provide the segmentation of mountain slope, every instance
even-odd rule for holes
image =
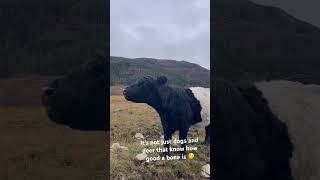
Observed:
[[[302,74],[319,75],[320,63],[320,56],[319,52],[320,48],[320,31],[317,27],[301,21],[291,16],[279,8],[258,5],[246,0],[216,0],[213,4],[213,21],[214,25],[213,34],[213,57],[212,61],[216,75],[233,79],[241,79],[245,78],[254,79],[261,79],[278,78],[295,74]]]
[[[70,70],[71,67],[76,66],[88,60],[88,58],[97,52],[106,53],[105,49],[109,46],[107,16],[107,1],[95,0],[91,1],[85,0],[58,0],[52,1],[32,0],[28,1],[20,0],[0,0],[0,76],[4,77],[31,74],[60,75]]]
[[[110,57],[110,73],[111,85],[127,85],[136,81],[140,77],[149,75],[152,76],[166,75],[168,78],[170,83],[181,86],[209,86],[210,74],[208,70],[196,64],[190,63],[185,61],[163,60],[154,59],[148,58],[140,58],[132,59],[120,57]]]

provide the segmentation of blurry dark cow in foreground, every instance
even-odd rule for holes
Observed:
[[[215,80],[212,87],[213,95],[213,116],[212,137],[214,142],[212,152],[214,157],[212,161],[214,168],[213,179],[227,180],[234,179],[257,180],[311,180],[320,179],[320,123],[319,119],[320,115],[320,86],[313,84],[305,84],[298,82],[280,80],[276,80],[267,82],[247,83],[232,83],[222,80]]]
[[[84,64],[62,77],[53,81],[47,86],[43,88],[42,102],[50,119],[55,122],[61,124],[77,129],[84,130],[109,130],[108,113],[109,105],[107,89],[108,88],[107,61],[105,58],[97,58],[97,59]]]
[[[187,88],[171,87],[167,85],[167,79],[165,76],[161,76],[155,79],[151,77],[145,77],[139,80],[134,84],[124,89],[123,94],[127,100],[137,103],[146,103],[155,109],[158,113],[160,117],[162,126],[164,133],[164,139],[169,141],[172,137],[172,134],[179,129],[179,139],[186,140],[189,129],[194,124],[201,122],[203,125],[206,131],[205,143],[208,145],[210,141],[210,92],[209,88],[193,87],[195,88]],[[185,151],[186,144],[183,144],[182,147]],[[169,149],[169,144],[164,145]]]

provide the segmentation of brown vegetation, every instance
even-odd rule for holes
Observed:
[[[201,166],[210,162],[210,155],[209,148],[201,144],[204,140],[204,131],[195,127],[190,129],[188,138],[196,137],[200,137],[200,143],[195,145],[199,150],[195,154],[195,160],[158,161],[150,162],[147,164],[143,162],[138,162],[134,159],[136,155],[142,152],[143,146],[140,145],[140,140],[135,139],[134,137],[136,133],[144,134],[145,140],[156,140],[160,139],[163,133],[162,130],[159,116],[155,110],[149,106],[145,104],[132,103],[125,100],[123,96],[110,96],[110,116],[111,120],[110,125],[110,144],[118,143],[122,146],[128,147],[128,151],[121,151],[111,152],[110,161],[111,159],[110,174],[112,179],[119,179],[123,178],[128,179],[175,179],[181,177],[188,179],[205,179],[201,175]],[[178,139],[177,132],[173,137],[173,139]],[[156,148],[153,146],[146,146],[149,148]],[[157,156],[157,153],[151,155]]]
[[[72,179],[95,180],[106,179],[106,156],[105,151],[107,142],[106,133],[102,132],[86,132],[75,130],[55,124],[49,121],[44,110],[40,105],[40,98],[39,94],[41,87],[52,79],[51,77],[27,77],[29,78],[11,79],[4,79],[0,80],[0,129],[1,133],[0,140],[0,159],[1,163],[0,172],[0,180],[19,180],[23,179],[28,180],[58,180],[68,180]]]

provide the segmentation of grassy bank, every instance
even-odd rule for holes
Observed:
[[[73,179],[84,180],[100,180],[105,179],[106,157],[105,150],[107,142],[106,141],[106,132],[83,132],[58,125],[50,122],[44,110],[40,104],[40,98],[39,93],[42,85],[50,81],[53,77],[29,77],[31,78],[0,79],[0,130],[1,134],[0,139],[0,179],[3,180],[67,180]]]
[[[179,177],[182,177],[186,179],[205,179],[201,175],[201,166],[210,162],[209,148],[201,144],[204,140],[204,132],[198,128],[192,128],[187,137],[200,137],[200,143],[196,144],[199,150],[195,153],[196,157],[194,160],[162,161],[155,161],[147,163],[144,161],[139,161],[135,160],[135,156],[140,153],[144,147],[140,145],[140,140],[135,139],[134,136],[137,133],[142,133],[147,141],[160,139],[161,135],[163,134],[158,114],[150,107],[144,104],[137,104],[126,101],[123,96],[110,96],[111,106],[111,112],[110,116],[111,120],[111,136],[110,138],[111,144],[118,143],[122,146],[128,147],[128,150],[111,152],[111,178],[116,179],[120,179],[124,177],[127,179],[175,179]],[[176,133],[173,138],[178,138]],[[150,148],[153,146],[147,146]]]

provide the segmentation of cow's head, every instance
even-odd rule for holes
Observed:
[[[161,76],[156,79],[153,78],[149,76],[148,77],[144,77],[141,79],[137,80],[137,82],[131,85],[124,89],[123,94],[125,98],[129,101],[135,102],[138,103],[143,103],[152,104],[156,103],[159,98],[159,93],[158,88],[166,84],[167,80],[166,76]]]
[[[66,125],[72,128],[84,130],[108,130],[108,124],[107,120],[108,112],[108,100],[107,87],[108,89],[107,80],[107,63],[106,59],[98,59],[84,64],[77,68],[76,68],[66,75],[53,81],[45,87],[43,87],[42,102],[50,119],[55,122],[61,124]]]

